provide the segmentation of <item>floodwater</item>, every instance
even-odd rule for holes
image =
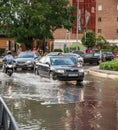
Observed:
[[[0,73],[0,88],[1,96],[3,96],[6,103],[13,114],[18,124],[19,130],[118,130],[118,81],[116,80],[102,78],[93,76],[86,74],[84,81],[79,85],[77,85],[73,82],[68,82],[50,81],[49,79],[41,78],[32,73],[14,73],[10,79],[6,74]]]

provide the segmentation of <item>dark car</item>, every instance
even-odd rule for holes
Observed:
[[[84,56],[84,63],[86,64],[87,63],[91,64],[95,63],[98,64],[105,61],[110,61],[114,59],[114,54],[113,56],[112,52],[92,52],[90,53],[86,53]]]
[[[79,82],[83,81],[84,77],[84,71],[82,67],[78,67],[71,59],[70,57],[62,56],[43,56],[39,61],[37,70],[36,70],[39,75],[43,77],[52,78],[50,79],[57,80],[68,81],[77,80],[75,81]]]
[[[115,57],[113,53],[111,52],[102,52],[103,55],[106,61],[110,61],[114,59]]]
[[[83,58],[84,58],[84,64],[88,63],[91,64],[95,63],[98,64],[101,62],[100,55],[99,53],[95,53],[91,52],[92,53],[86,53]]]
[[[21,52],[15,59],[15,67],[14,65],[15,70],[34,70],[34,67],[35,61],[37,58],[41,58],[42,57],[38,54],[40,53],[31,52],[33,51],[23,51],[25,52]]]

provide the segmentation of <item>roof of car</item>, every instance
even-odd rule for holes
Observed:
[[[50,52],[46,55],[50,56],[53,55],[51,56],[55,55],[53,56],[58,55],[59,55],[63,53],[64,52]]]

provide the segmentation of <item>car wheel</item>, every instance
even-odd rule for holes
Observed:
[[[100,61],[97,61],[97,65],[101,64],[100,63]]]
[[[51,71],[50,76],[50,80],[53,80],[53,73]]]
[[[56,80],[57,78],[57,76],[53,74],[55,73],[51,72],[50,75],[50,79],[52,80]]]
[[[14,69],[15,73],[17,70],[16,66]]]
[[[77,82],[77,84],[83,81],[83,79],[78,79]]]
[[[97,65],[98,65],[103,61],[99,60],[97,61]]]
[[[38,75],[39,75],[38,69],[35,69],[35,74]]]

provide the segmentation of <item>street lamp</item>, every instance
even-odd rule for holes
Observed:
[[[86,9],[85,12],[85,42],[86,40],[86,34],[88,27],[87,27],[89,19],[90,19],[90,11],[89,13]]]
[[[79,33],[78,27],[79,23],[78,25],[79,13],[79,0],[77,0],[77,20],[76,33],[76,50],[78,50],[78,31]]]
[[[66,30],[66,45],[69,46],[70,34],[69,30]]]

